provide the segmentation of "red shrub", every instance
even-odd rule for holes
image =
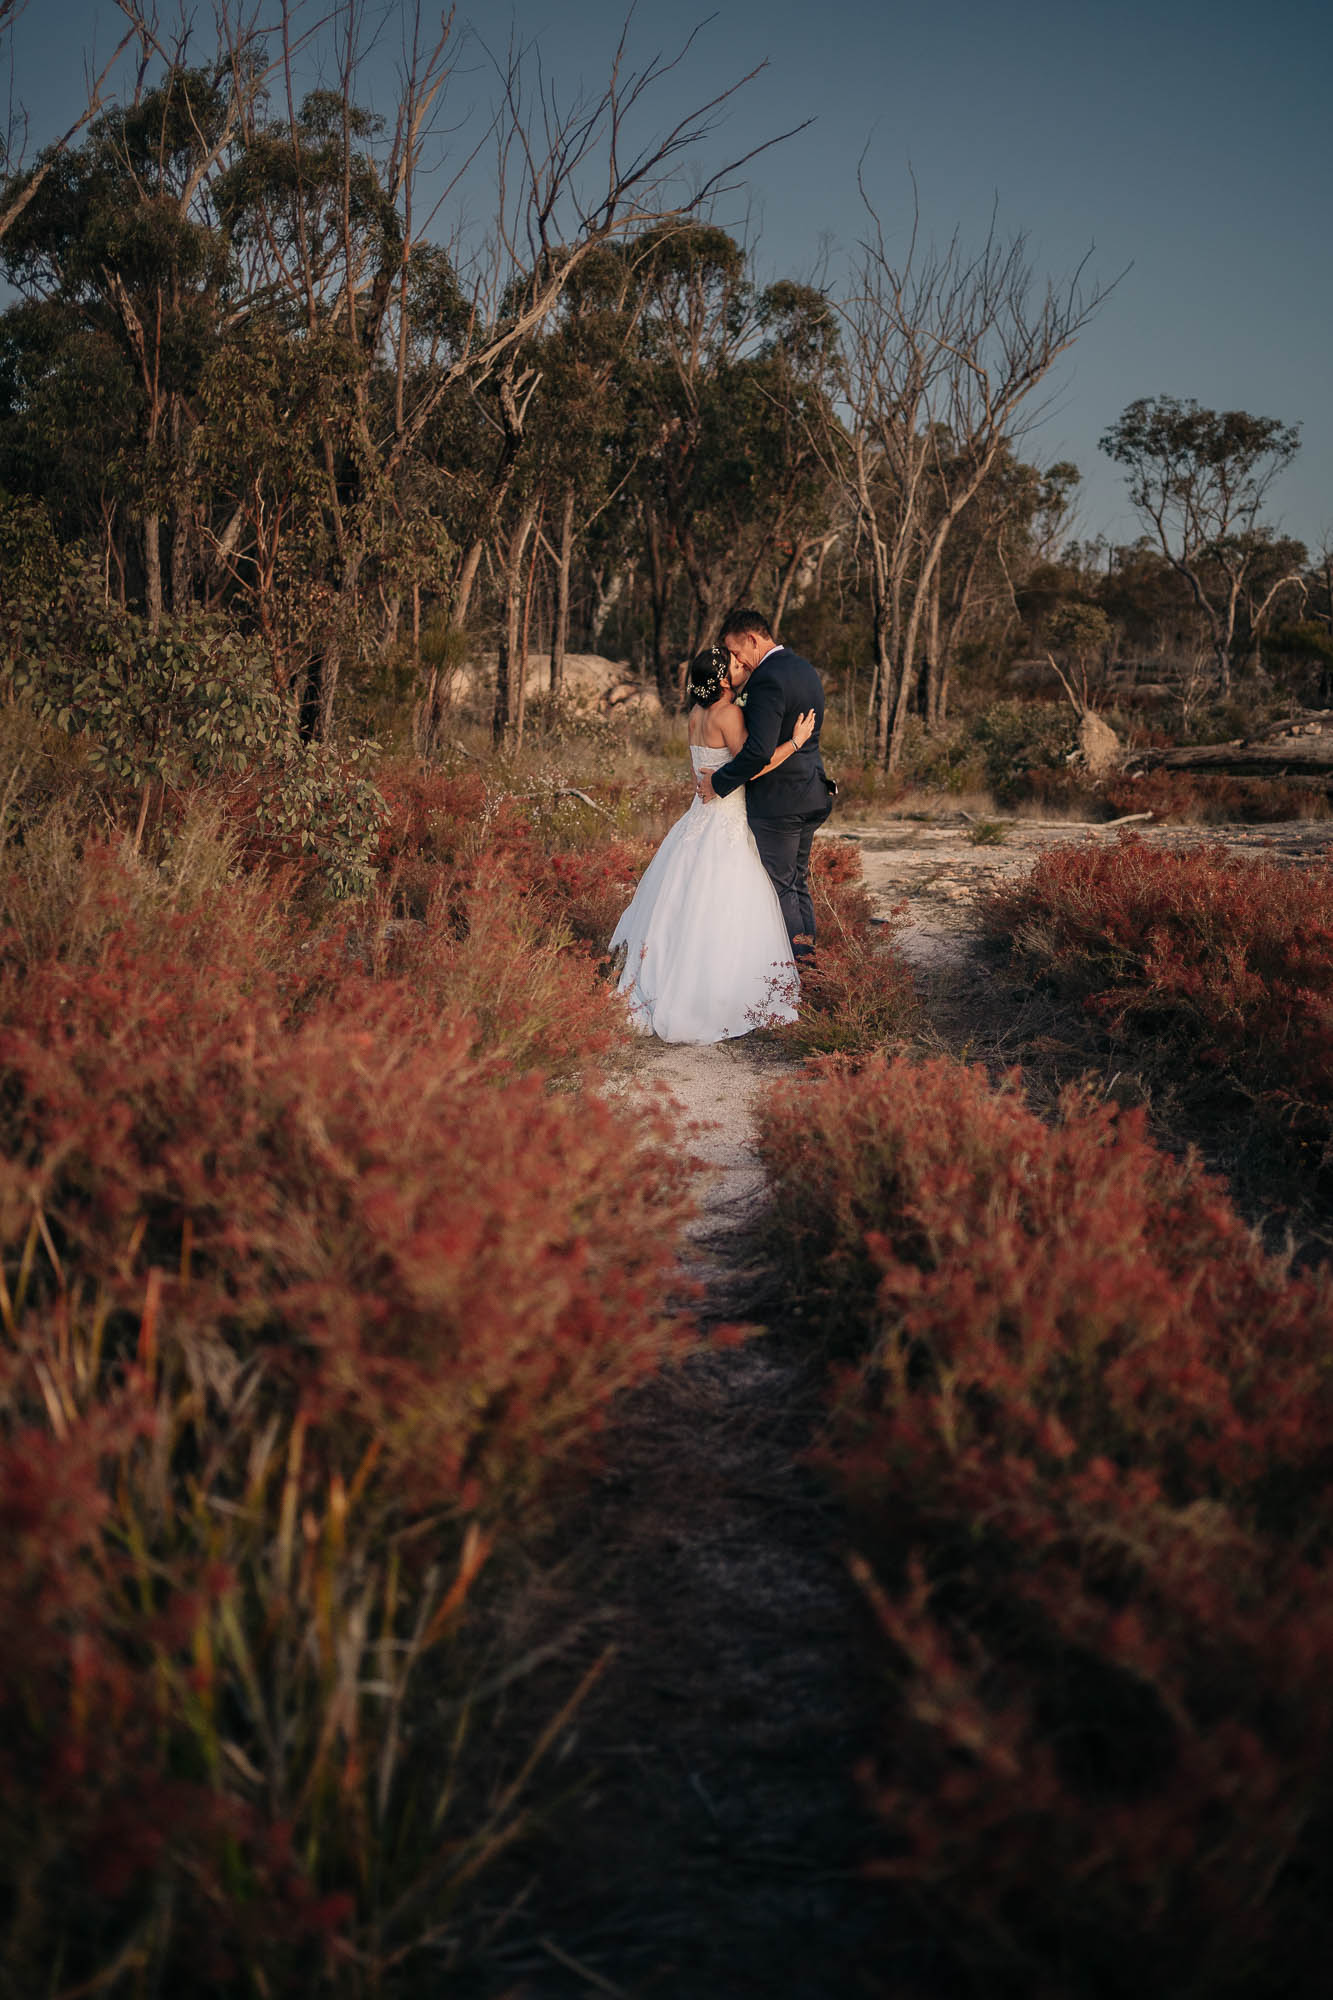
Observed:
[[[868,1588],[902,1695],[872,1786],[891,1838],[882,1871],[914,1882],[994,1949],[1018,1991],[1200,1991],[1289,1992],[1300,1967],[1325,1962],[1330,1944],[1322,1845],[1333,1789],[1333,1290],[1264,1256],[1215,1183],[1146,1143],[1140,1120],[1070,1099],[1054,1131],[976,1073],[945,1064],[868,1064],[781,1089],[765,1112],[761,1148],[778,1187],[777,1236],[800,1241],[800,1284],[854,1321],[869,1356],[842,1376],[825,1458],[853,1502]]]
[[[444,1498],[484,1462],[496,1426],[523,1460],[577,1435],[591,1406],[661,1350],[655,1298],[666,1289],[678,1195],[669,1169],[651,1152],[649,1129],[596,1098],[552,1097],[541,1076],[506,1081],[465,1016],[430,1011],[415,984],[350,977],[288,1026],[272,993],[241,991],[239,969],[176,959],[169,935],[146,941],[129,934],[114,938],[94,966],[36,968],[0,998],[0,1061],[10,1081],[0,1141],[61,1233],[75,1265],[110,1274],[144,1224],[150,1253],[176,1263],[187,1224],[203,1282],[234,1337],[261,1338],[315,1409],[355,1411],[401,1458],[404,1479],[427,1479]],[[496,1011],[524,1006],[521,957],[512,996],[494,995]]]
[[[797,1054],[855,1054],[879,1047],[902,1034],[914,1009],[914,992],[909,968],[892,953],[888,926],[875,924],[871,897],[864,885],[859,854],[853,844],[824,838],[814,843],[810,877],[816,925],[816,964],[802,971],[798,1021],[773,1031],[774,1038]]]
[[[586,849],[550,854],[532,885],[540,904],[554,922],[567,924],[574,937],[604,951],[653,851],[647,841],[613,841]]]
[[[1244,1105],[1262,1107],[1297,1140],[1323,1148],[1333,1113],[1333,875],[1325,868],[1296,870],[1268,861],[1234,859],[1218,847],[1163,851],[1131,838],[1111,848],[1071,847],[1052,850],[1018,883],[1000,890],[987,912],[990,927],[1022,964],[1084,998],[1090,1011],[1132,1040],[1145,1061],[1184,1083],[1223,1089]]]
[[[610,1398],[687,1344],[663,1303],[679,1286],[676,1242],[688,1205],[685,1172],[661,1118],[595,1094],[551,1088],[586,1071],[590,1049],[620,1031],[617,1005],[585,954],[561,944],[506,872],[483,861],[441,894],[428,922],[318,938],[295,927],[284,959],[248,891],[219,893],[212,912],[140,909],[146,892],[130,863],[93,849],[80,864],[121,907],[121,922],[80,917],[53,958],[14,934],[0,960],[0,1744],[0,1945],[33,1991],[97,1980],[122,1951],[162,1968],[162,1990],[222,1990],[238,1965],[272,1991],[313,1991],[331,1929],[378,1953],[383,1917],[409,1891],[423,1926],[504,1825],[433,1826],[445,1771],[406,1753],[420,1660],[454,1630],[490,1541],[562,1463],[584,1458]]]
[[[1024,770],[1003,787],[1002,804],[1023,800],[1062,813],[1081,810],[1088,804],[1091,782],[1086,773],[1076,768],[1061,766],[1036,766]]]
[[[1113,778],[1102,786],[1102,798],[1114,816],[1149,811],[1160,822],[1182,821],[1194,823],[1272,823],[1286,820],[1329,817],[1326,794],[1273,779],[1234,777],[1221,774],[1193,773],[1158,769],[1138,776]]]
[[[6,1972],[15,1992],[48,1990],[49,1968],[60,1966],[65,1987],[123,1957],[150,1957],[195,1992],[231,1990],[239,1964],[256,1964],[315,1985],[332,1935],[351,1915],[350,1895],[320,1896],[292,1850],[291,1831],[206,1764],[198,1719],[229,1679],[197,1645],[202,1634],[224,1646],[225,1612],[235,1595],[229,1571],[200,1548],[186,1565],[173,1559],[149,1514],[141,1471],[164,1427],[150,1381],[138,1368],[85,1402],[70,1377],[71,1327],[11,1317],[17,1344],[0,1358],[0,1870],[7,1892],[0,1927]],[[23,1418],[40,1410],[37,1373],[46,1399],[62,1405],[58,1429]]]
[[[451,864],[481,856],[523,864],[533,856],[532,821],[520,800],[487,781],[480,773],[440,773],[414,764],[389,766],[378,777],[390,813],[380,838],[381,861],[400,857],[417,857],[436,864]]]
[[[536,887],[521,888],[507,868],[485,857],[465,871],[436,870],[421,921],[400,922],[391,916],[394,896],[386,892],[371,908],[371,938],[351,945],[378,977],[396,980],[412,998],[426,1023],[441,1017],[468,1019],[478,1056],[519,1069],[537,1069],[549,1079],[572,1082],[585,1076],[594,1062],[607,1058],[626,1035],[623,1010],[598,970],[595,954],[570,942],[571,925],[558,920],[559,900]],[[590,885],[586,902],[570,901],[585,917],[598,892]],[[347,992],[345,968],[329,990]]]

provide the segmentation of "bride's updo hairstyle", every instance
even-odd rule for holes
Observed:
[[[721,646],[712,646],[701,651],[690,662],[687,677],[687,688],[693,703],[704,707],[710,706],[719,699],[725,686],[729,686],[729,653]]]

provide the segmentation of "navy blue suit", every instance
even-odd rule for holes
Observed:
[[[820,736],[824,714],[823,686],[813,665],[790,650],[781,646],[768,654],[749,678],[745,690],[746,743],[736,757],[712,774],[713,789],[722,797],[744,783],[748,820],[762,859],[779,898],[789,937],[815,937],[815,923],[807,876],[814,832],[830,812],[832,793],[820,757]],[[809,740],[774,772],[755,779],[781,742],[791,739],[799,715],[813,708],[816,726]],[[795,956],[808,956],[804,947]]]

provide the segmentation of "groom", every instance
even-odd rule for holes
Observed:
[[[700,774],[698,789],[701,798],[725,797],[739,785],[746,785],[747,818],[762,860],[776,891],[797,963],[814,961],[815,923],[809,885],[809,864],[814,832],[830,813],[834,787],[824,772],[819,748],[824,709],[823,685],[809,661],[777,643],[763,614],[751,609],[738,609],[726,619],[719,644],[730,654],[730,681],[735,691],[745,690],[746,745],[721,769]],[[815,729],[808,742],[771,774],[747,783],[768,762],[779,743],[791,738],[798,716],[812,708],[815,712]]]

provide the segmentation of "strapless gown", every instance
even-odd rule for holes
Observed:
[[[705,802],[695,795],[687,812],[669,830],[645,872],[611,939],[611,950],[627,950],[618,990],[627,997],[634,1027],[672,1043],[710,1044],[742,1035],[758,1024],[796,1019],[797,978],[780,906],[747,823],[743,786],[724,798]],[[691,746],[694,774],[730,762],[729,750]]]

